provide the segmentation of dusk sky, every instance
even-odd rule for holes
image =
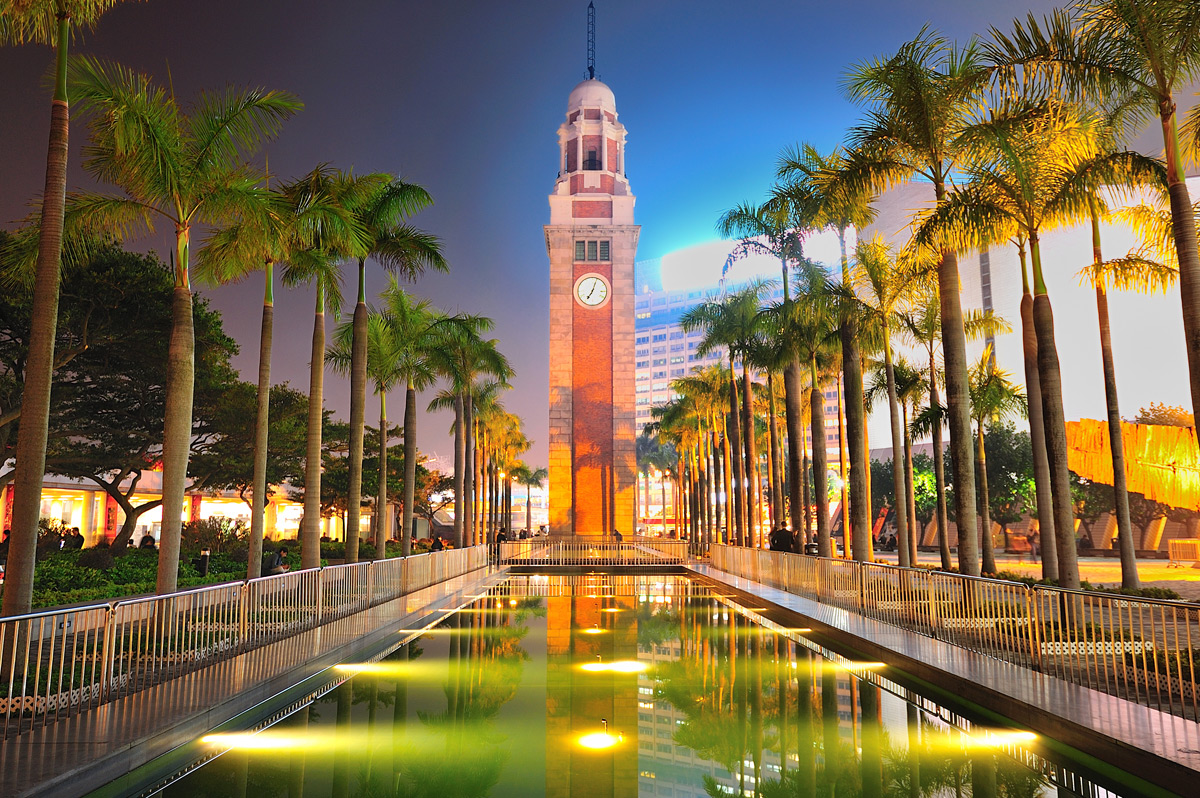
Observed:
[[[428,187],[437,204],[415,222],[443,239],[452,273],[421,278],[414,289],[443,308],[488,315],[517,373],[506,405],[524,418],[535,448],[526,456],[532,465],[545,465],[547,446],[547,262],[543,234],[558,158],[555,136],[570,89],[585,76],[585,0],[394,2],[287,0],[213,0],[205,3],[153,0],[116,7],[73,50],[114,58],[172,84],[183,102],[203,88],[239,84],[291,90],[307,104],[268,148],[272,173],[293,176],[324,162],[358,171],[390,171]],[[805,139],[828,151],[860,114],[840,93],[839,78],[854,61],[892,52],[927,23],[960,40],[1031,11],[1040,14],[1056,5],[1048,0],[996,3],[956,0],[851,0],[835,3],[698,0],[686,3],[597,0],[597,64],[599,76],[614,89],[621,120],[629,131],[628,174],[637,200],[636,219],[642,226],[639,261],[714,238],[714,220],[737,201],[763,197],[781,148]],[[0,49],[0,221],[11,227],[43,184],[49,105],[43,79],[52,55],[44,46]],[[274,379],[306,391],[313,295],[304,289],[277,293]],[[255,374],[262,280],[254,278],[241,285],[204,289],[243,349],[236,362],[246,379]],[[423,450],[449,459],[449,413],[427,418],[417,441]],[[326,381],[326,405],[345,417],[349,383],[332,374]],[[70,187],[87,186],[77,158],[86,130],[73,128]],[[369,290],[376,294],[386,283],[382,269],[371,266]],[[403,397],[391,401],[388,415],[399,422]],[[167,251],[163,238],[132,244]]]

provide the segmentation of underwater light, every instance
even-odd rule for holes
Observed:
[[[604,608],[600,611],[605,612],[609,612],[613,613],[622,611],[622,608],[617,608]]]
[[[594,624],[592,628],[590,628],[583,630],[583,634],[599,634],[604,633],[605,630],[599,628],[598,624]]]
[[[635,660],[625,660],[621,661],[605,662],[600,661],[582,664],[580,669],[590,672],[635,673],[641,672],[649,669],[649,664],[647,663]]]
[[[314,747],[320,742],[312,737],[294,736],[287,736],[271,734],[266,735],[249,733],[217,733],[201,737],[201,743],[232,749],[243,750],[275,750],[288,749],[295,750]]]
[[[583,747],[595,750],[605,749],[613,747],[623,741],[623,734],[613,735],[609,733],[606,719],[601,719],[602,731],[585,734],[578,738],[578,743]]]

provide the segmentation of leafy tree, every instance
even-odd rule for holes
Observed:
[[[1140,408],[1138,414],[1133,418],[1133,423],[1138,424],[1186,427],[1195,427],[1194,416],[1184,408],[1179,406],[1169,406],[1162,403],[1152,403],[1147,407]]]
[[[1093,526],[1104,514],[1114,512],[1113,493],[1112,487],[1079,477],[1072,472],[1072,482],[1075,516],[1078,520],[1081,534],[1089,540],[1092,548],[1095,548],[1095,538],[1093,534]]]
[[[188,471],[193,479],[192,488],[235,489],[243,501],[252,506],[251,492],[255,483],[257,415],[257,387],[251,383],[239,382],[232,385],[219,396],[214,412],[214,426],[218,433],[211,443],[194,449]],[[307,396],[285,385],[272,386],[270,393],[270,442],[265,460],[266,485],[281,485],[302,478],[306,436]]]
[[[92,250],[84,268],[69,270],[64,277],[58,334],[59,367],[56,373],[45,472],[91,480],[105,490],[122,508],[127,518],[114,545],[124,547],[142,514],[160,505],[160,499],[134,507],[131,499],[143,475],[153,467],[163,451],[161,434],[166,402],[166,360],[172,320],[170,269],[153,257],[125,252],[112,245]],[[192,323],[196,332],[196,405],[190,436],[191,452],[198,453],[220,441],[229,429],[224,411],[225,397],[239,385],[229,360],[238,347],[222,330],[220,316],[202,300],[194,303]],[[4,396],[20,398],[24,373],[30,299],[28,292],[16,290],[0,296],[0,383]],[[20,416],[19,406],[4,415]],[[203,483],[194,474],[193,489]]]
[[[984,437],[989,503],[989,512],[992,520],[999,524],[1007,542],[1007,527],[1023,518],[1033,507],[1028,501],[1028,486],[1033,477],[1032,447],[1028,430],[1017,430],[1012,422],[988,423]]]

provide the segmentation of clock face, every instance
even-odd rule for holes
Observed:
[[[575,292],[577,300],[584,306],[597,307],[605,303],[609,295],[609,286],[602,276],[594,275],[588,275],[580,279],[576,284]]]

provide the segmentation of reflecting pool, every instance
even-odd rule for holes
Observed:
[[[1036,735],[998,722],[983,727],[899,686],[884,663],[856,661],[819,649],[798,629],[781,630],[757,624],[727,594],[681,576],[512,576],[440,622],[376,662],[345,662],[338,669],[348,680],[261,731],[207,736],[214,758],[162,792],[167,796],[333,796],[558,796],[570,798],[632,796],[992,796],[1115,795],[1090,782],[1069,760],[1048,761]]]

